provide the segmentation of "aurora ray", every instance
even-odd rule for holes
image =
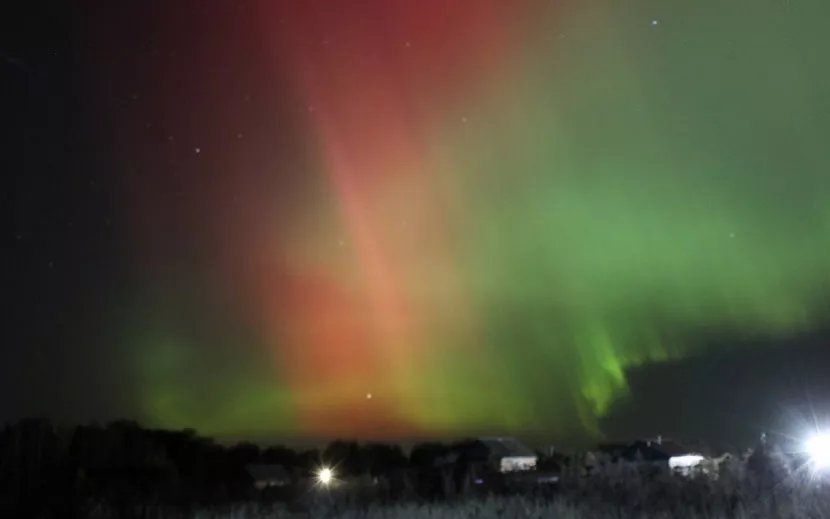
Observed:
[[[623,6],[608,2],[546,2],[362,0],[360,10],[345,2],[274,2],[262,8],[260,32],[274,62],[280,68],[305,119],[298,127],[315,160],[275,166],[293,185],[289,195],[269,194],[269,182],[252,180],[241,194],[263,221],[226,230],[221,221],[239,222],[228,207],[214,206],[215,218],[203,225],[217,236],[207,255],[223,256],[216,276],[242,296],[240,333],[231,351],[246,351],[245,365],[261,368],[222,383],[232,390],[208,394],[213,409],[195,413],[193,402],[205,380],[195,362],[182,362],[166,376],[160,364],[198,346],[149,336],[140,356],[163,355],[157,361],[139,363],[148,416],[162,424],[182,422],[184,415],[207,433],[275,428],[278,421],[297,433],[362,435],[541,430],[551,434],[599,433],[598,421],[626,391],[626,369],[706,353],[689,337],[711,328],[772,335],[808,330],[819,323],[830,284],[830,165],[823,136],[830,134],[829,77],[815,50],[830,45],[821,23],[829,9],[817,1],[797,5],[698,2],[682,8],[641,1]],[[239,167],[265,167],[241,161],[216,168],[214,181],[224,191],[238,189]],[[182,386],[180,404],[158,402],[185,373],[202,382]],[[161,317],[161,329],[176,329],[178,319]]]

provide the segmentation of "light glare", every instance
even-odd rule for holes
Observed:
[[[668,462],[671,469],[675,469],[690,468],[698,466],[705,459],[703,456],[696,454],[690,454],[686,455],[671,457]]]
[[[830,467],[830,434],[822,434],[812,437],[806,444],[806,450],[814,466],[819,469]]]
[[[334,477],[333,469],[326,467],[319,470],[317,476],[318,481],[323,485],[329,485],[332,481]]]

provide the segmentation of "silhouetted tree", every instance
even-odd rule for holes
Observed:
[[[373,443],[362,446],[360,454],[362,458],[363,465],[368,473],[375,478],[399,469],[406,467],[407,463],[407,459],[399,445]]]
[[[336,466],[339,473],[345,476],[353,477],[362,475],[366,472],[366,468],[362,458],[362,452],[359,444],[353,441],[335,440],[328,445],[324,450],[322,455],[324,463],[331,466]]]
[[[318,449],[310,449],[298,453],[296,457],[297,461],[295,470],[305,476],[312,474],[320,467],[323,462],[323,457]]]
[[[409,461],[410,466],[421,468],[433,467],[437,461],[448,453],[449,447],[441,443],[429,442],[416,444],[410,452]]]
[[[273,446],[264,450],[261,455],[261,459],[263,463],[280,465],[290,469],[297,466],[299,460],[296,452],[284,446]]]

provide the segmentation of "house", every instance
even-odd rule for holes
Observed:
[[[261,490],[271,487],[280,487],[288,485],[293,481],[288,471],[281,465],[265,464],[253,464],[246,466],[246,471],[251,478],[256,489]]]
[[[700,453],[688,448],[673,440],[658,436],[652,439],[639,440],[630,445],[622,454],[621,458],[628,461],[644,462],[659,465],[666,465],[670,470],[684,475],[688,475],[695,471],[706,458]]]
[[[464,441],[454,445],[451,449],[449,462],[462,459],[469,463],[479,463],[488,465],[502,473],[530,470],[536,469],[538,457],[533,451],[514,438],[504,437],[484,437]]]

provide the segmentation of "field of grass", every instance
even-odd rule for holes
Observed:
[[[689,479],[663,474],[640,474],[613,469],[607,473],[565,482],[562,487],[545,495],[532,491],[517,495],[495,496],[457,496],[453,498],[431,503],[413,501],[383,504],[380,499],[355,499],[351,496],[323,491],[307,492],[304,497],[290,504],[240,504],[219,509],[192,510],[187,513],[156,510],[146,510],[135,516],[145,519],[466,519],[650,519],[809,519],[830,518],[830,486],[811,477],[772,469],[763,478],[752,474],[727,474],[717,480],[704,477]],[[90,515],[89,519],[108,519],[113,516],[101,510]]]
[[[412,504],[335,510],[320,509],[303,511],[292,511],[282,507],[262,507],[255,505],[246,505],[220,510],[207,510],[195,512],[191,517],[195,519],[378,519],[601,519],[794,519],[817,519],[830,517],[830,500],[812,501],[776,506],[768,502],[738,505],[735,509],[717,508],[705,511],[689,507],[678,506],[660,510],[653,510],[619,507],[612,504],[587,503],[565,500],[536,500],[523,497],[493,498],[427,505]],[[166,519],[173,519],[176,515],[162,515]],[[99,515],[100,519],[113,516]]]

